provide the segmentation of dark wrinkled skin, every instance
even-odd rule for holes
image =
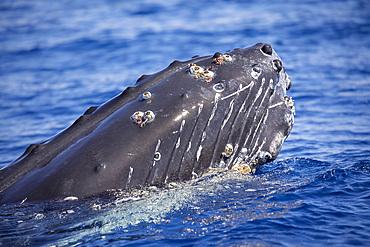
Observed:
[[[183,62],[175,61],[166,69],[150,76],[142,76],[133,87],[129,87],[119,95],[98,107],[93,107],[88,110],[68,128],[49,140],[39,144],[32,144],[22,156],[0,171],[0,198],[2,203],[37,200],[51,199],[72,196],[82,197],[100,193],[112,189],[127,189],[141,185],[159,185],[173,181],[183,181],[199,176],[212,167],[230,168],[239,164],[249,164],[253,172],[261,165],[276,158],[283,142],[290,132],[293,124],[293,114],[285,102],[286,90],[290,88],[290,80],[280,59],[268,44],[258,44],[248,48],[238,49],[225,53],[232,56],[232,62],[221,61],[218,65],[213,60],[221,55],[200,57]],[[213,66],[214,78],[207,84],[204,79],[190,75],[188,65],[193,63],[205,69]],[[140,127],[130,118],[134,112],[152,110],[155,114],[155,120]],[[228,142],[235,148],[228,158],[222,155]],[[213,85],[223,82],[224,91],[216,94]],[[149,90],[152,94],[151,99],[143,100],[141,94]]]

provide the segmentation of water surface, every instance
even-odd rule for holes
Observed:
[[[296,112],[295,125],[277,160],[262,167],[256,174],[249,176],[220,172],[195,181],[162,190],[136,191],[129,195],[117,195],[61,204],[48,202],[35,204],[29,203],[0,206],[0,245],[70,245],[95,246],[104,244],[114,246],[133,245],[190,245],[227,246],[231,245],[324,246],[370,245],[370,106],[370,5],[368,1],[319,1],[315,0],[293,1],[172,1],[105,1],[101,0],[85,1],[9,1],[0,1],[0,167],[4,167],[23,153],[29,144],[44,141],[68,126],[92,105],[100,105],[134,83],[139,76],[159,71],[175,60],[185,60],[197,54],[205,55],[262,42],[270,43],[281,57],[293,83],[289,95],[295,100]]]

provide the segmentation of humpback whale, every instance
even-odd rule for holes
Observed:
[[[21,156],[0,171],[0,199],[1,203],[55,199],[70,196],[84,197],[116,189],[129,189],[139,186],[162,185],[170,182],[189,180],[200,176],[212,168],[234,169],[242,173],[253,173],[263,164],[276,158],[284,141],[292,129],[295,111],[293,100],[285,94],[292,84],[281,60],[270,44],[259,43],[251,47],[239,48],[223,53],[217,52],[212,56],[196,56],[185,62],[174,61],[166,69],[154,74],[141,76],[134,85],[100,106],[91,107],[68,128],[42,143],[30,145]]]

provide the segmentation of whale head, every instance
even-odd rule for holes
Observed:
[[[213,55],[193,58],[183,62],[175,61],[162,71],[152,75],[145,75],[139,78],[136,83],[114,98],[98,107],[93,107],[88,110],[69,127],[47,141],[29,146],[24,154],[4,169],[0,170],[0,202],[12,202],[25,200],[39,200],[69,196],[87,196],[114,189],[129,189],[136,186],[149,185],[159,185],[174,181],[196,178],[212,168],[234,169],[242,173],[254,173],[259,166],[276,158],[293,125],[295,109],[292,99],[285,94],[291,86],[291,81],[280,58],[269,44],[260,43],[251,47],[239,48],[223,53],[217,52]]]

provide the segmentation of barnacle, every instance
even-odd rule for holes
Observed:
[[[202,76],[205,77],[211,77],[215,74],[213,72],[209,70],[205,70],[204,72],[203,70]]]
[[[222,156],[226,157],[230,157],[234,150],[232,144],[228,144],[225,146],[225,150],[226,151],[222,152]]]
[[[145,100],[151,98],[152,95],[151,94],[149,91],[147,91],[143,93],[142,98]]]
[[[144,116],[144,112],[138,111],[134,113],[131,117],[131,118],[133,121],[137,121],[138,119],[142,119]]]
[[[155,116],[155,114],[151,111],[149,110],[145,112],[144,118],[146,122],[150,122],[154,120]]]
[[[214,72],[211,71],[207,69],[208,70],[204,70],[202,74],[201,72],[201,77],[206,79],[206,82],[209,83],[212,79],[214,75]]]
[[[229,55],[223,55],[223,57],[224,61],[229,62],[233,61],[232,60],[232,57]]]
[[[191,64],[189,68],[189,70],[190,74],[195,75],[201,75],[199,74],[203,73],[204,69],[199,66],[195,64]]]
[[[216,58],[212,61],[218,65],[222,65],[221,64],[224,59],[224,58],[225,57],[221,56]]]
[[[145,124],[154,120],[155,116],[155,114],[151,111],[147,110],[149,111],[144,112],[146,113],[139,111],[135,112],[131,117],[135,124],[139,125],[141,127],[145,126]]]
[[[205,69],[195,64],[189,64],[189,73],[197,79],[200,77],[206,79],[206,83],[209,83],[212,79],[214,75],[215,74],[211,71],[210,71],[213,67],[213,66],[209,68]]]
[[[73,196],[69,196],[65,198],[64,197],[63,201],[71,201],[78,200],[78,197]]]
[[[213,59],[213,62],[217,64],[217,65],[221,65],[223,61],[230,62],[232,61],[232,57],[229,55],[222,55]]]

